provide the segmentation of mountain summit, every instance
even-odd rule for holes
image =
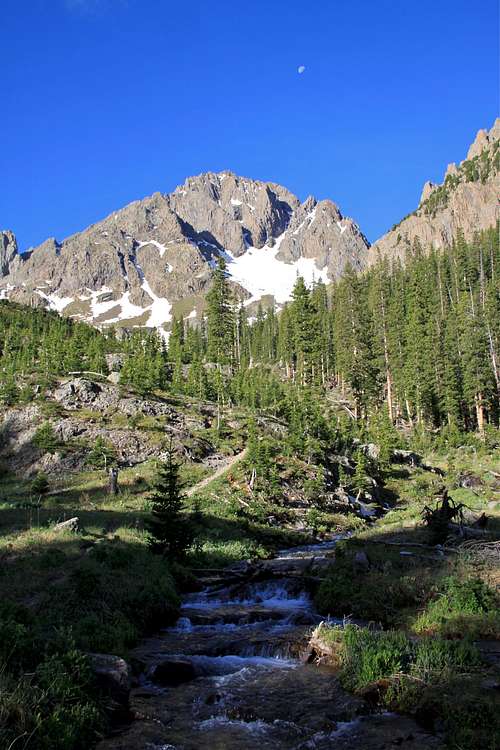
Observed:
[[[146,326],[167,329],[174,314],[200,318],[212,268],[219,257],[225,258],[229,276],[239,297],[251,309],[264,297],[279,304],[288,300],[298,273],[308,281],[323,279],[326,283],[340,277],[347,262],[359,270],[367,264],[369,244],[355,223],[342,215],[337,205],[328,200],[318,201],[311,196],[302,204],[297,197],[280,185],[243,178],[227,171],[192,177],[170,194],[156,194],[127,206],[61,243],[52,238],[24,254],[19,253],[14,235],[9,232],[0,233],[0,296],[34,305],[40,304],[99,325]]]
[[[347,264],[361,271],[381,255],[403,258],[418,237],[423,248],[449,246],[460,229],[468,240],[478,231],[492,227],[497,219],[498,174],[500,170],[500,120],[488,131],[480,129],[463,162],[448,165],[442,185],[425,182],[419,206],[371,247],[355,222],[343,217],[335,202],[308,197],[303,203],[282,185],[240,177],[229,171],[192,176],[170,194],[158,193],[129,205],[60,243],[53,238],[21,255],[13,232],[0,232],[0,297],[33,305],[42,305],[100,326],[155,327],[168,332],[173,315],[200,320],[216,259],[223,257],[236,295],[253,315],[259,302],[282,304],[289,299],[298,273],[308,282],[320,279],[327,283],[340,278]]]

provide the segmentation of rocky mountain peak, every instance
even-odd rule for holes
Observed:
[[[330,281],[338,277],[347,263],[359,268],[366,266],[369,244],[355,223],[343,217],[335,203],[310,197],[303,203],[282,185],[238,176],[228,170],[191,177],[169,194],[156,193],[149,197],[132,203],[60,243],[51,238],[23,255],[12,254],[12,240],[4,240],[2,260],[3,276],[0,288],[1,296],[33,304],[38,303],[102,326],[149,326],[167,330],[173,315],[182,315],[196,321],[203,312],[205,295],[210,283],[211,270],[218,257],[224,257],[235,290],[251,312],[260,299],[272,299],[279,305],[288,300],[298,272],[308,279]]]
[[[373,263],[379,255],[402,257],[418,236],[422,246],[439,248],[450,244],[460,228],[466,239],[471,239],[475,232],[494,226],[497,219],[498,177],[500,169],[500,119],[497,119],[490,130],[479,130],[474,141],[468,150],[467,158],[458,165],[449,163],[442,184],[425,183],[418,208],[396,225],[372,246],[370,259]]]
[[[496,140],[500,139],[500,118],[497,118],[489,132],[485,129],[480,129],[477,133],[476,137],[469,149],[467,155],[467,160],[471,160],[480,155],[482,151],[486,149],[493,144]]]
[[[420,205],[429,198],[434,189],[438,186],[430,181],[426,181],[424,184],[419,204]]]

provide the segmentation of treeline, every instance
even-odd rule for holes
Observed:
[[[61,317],[57,313],[36,308],[32,308],[1,300],[0,305],[0,398],[3,403],[10,404],[20,399],[29,399],[32,394],[32,385],[36,384],[43,385],[56,376],[84,370],[107,374],[106,353],[115,350],[117,343],[113,333],[105,335],[85,324]]]
[[[484,430],[487,423],[498,425],[500,382],[500,250],[497,230],[491,228],[467,243],[461,235],[447,250],[426,252],[417,241],[404,260],[381,259],[362,275],[347,267],[343,279],[329,289],[320,281],[309,288],[298,276],[291,300],[280,312],[259,307],[254,317],[249,318],[246,306],[234,296],[222,260],[215,270],[202,325],[193,326],[181,318],[173,319],[168,345],[156,331],[137,330],[119,343],[111,330],[105,336],[89,326],[62,318],[55,314],[4,303],[0,304],[0,342],[1,394],[4,401],[14,397],[26,375],[33,372],[41,379],[82,370],[107,373],[106,352],[119,351],[124,355],[121,382],[145,394],[160,388],[219,403],[221,409],[229,402],[288,416],[306,399],[305,391],[333,388],[351,404],[354,416],[364,420],[385,405],[390,422],[461,431]]]
[[[356,417],[364,418],[385,403],[391,421],[462,430],[483,430],[487,422],[497,425],[499,417],[500,289],[498,232],[493,229],[480,234],[469,244],[459,235],[452,246],[442,251],[425,252],[417,240],[404,261],[382,259],[361,275],[348,268],[342,280],[329,290],[321,281],[308,288],[298,276],[291,300],[278,315],[273,308],[258,310],[255,319],[248,319],[245,306],[235,300],[222,264],[215,270],[212,289],[207,298],[207,314],[201,327],[192,327],[180,318],[173,321],[168,351],[156,334],[129,340],[129,356],[122,380],[138,385],[149,383],[203,398],[229,400],[278,412],[287,393],[286,382],[296,386],[336,387],[350,399]]]

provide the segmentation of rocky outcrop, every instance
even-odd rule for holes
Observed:
[[[467,239],[471,239],[475,232],[495,226],[498,217],[498,197],[500,162],[500,119],[497,119],[490,131],[480,130],[469,150],[466,159],[458,165],[452,163],[448,165],[443,183],[438,185],[429,182],[425,183],[418,208],[376,242],[370,250],[370,262],[375,262],[379,256],[402,257],[418,238],[423,247],[441,248],[450,244],[460,230]]]
[[[163,686],[177,686],[190,681],[197,677],[196,671],[193,664],[189,659],[182,657],[171,657],[163,660],[152,669],[151,673],[151,677],[154,682]]]
[[[60,242],[52,239],[19,256],[12,233],[3,233],[0,260],[0,294],[15,301],[48,307],[102,326],[111,324],[124,327],[147,326],[168,330],[172,315],[181,313],[195,320],[201,316],[214,262],[220,257],[224,258],[237,295],[249,304],[268,295],[280,303],[288,299],[298,271],[310,280],[322,278],[326,281],[338,278],[347,262],[358,268],[365,267],[368,256],[368,243],[355,223],[344,218],[334,203],[310,198],[303,203],[287,189],[277,184],[239,177],[230,172],[203,174],[189,179],[169,195],[157,193],[115,212],[102,221]]]
[[[17,256],[18,252],[17,242],[13,232],[6,230],[8,231],[0,231],[0,278],[3,277],[8,276],[11,264]]]
[[[99,437],[112,445],[119,465],[134,466],[152,458],[164,457],[165,443],[171,436],[176,451],[183,457],[199,462],[214,452],[212,444],[198,434],[213,417],[209,414],[184,414],[160,399],[144,399],[124,392],[117,386],[107,383],[96,383],[83,378],[75,378],[58,385],[49,395],[58,414],[50,419],[59,446],[55,452],[43,452],[34,443],[35,432],[46,419],[39,404],[6,409],[0,420],[0,459],[8,461],[10,470],[32,476],[41,471],[57,477],[85,468],[89,451]],[[140,426],[146,417],[145,427]]]
[[[437,186],[438,185],[436,185],[430,181],[426,181],[424,185],[419,203],[419,205],[420,205],[428,199],[434,190]]]

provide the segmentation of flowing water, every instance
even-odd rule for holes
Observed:
[[[186,596],[176,625],[147,640],[135,651],[134,658],[142,670],[139,686],[132,693],[132,705],[136,719],[125,732],[101,743],[101,750],[284,750],[318,750],[352,748],[358,750],[380,750],[401,745],[409,749],[438,747],[435,739],[423,734],[412,720],[386,713],[369,713],[365,702],[342,691],[332,668],[306,663],[307,642],[312,629],[321,619],[315,612],[303,573],[305,567],[314,573],[324,565],[335,544],[333,540],[322,544],[282,551],[275,560],[246,572],[244,568],[228,570],[212,580],[203,591]]]

